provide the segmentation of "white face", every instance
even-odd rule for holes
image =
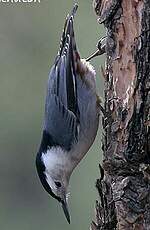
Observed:
[[[67,167],[65,157],[66,154],[61,152],[63,150],[59,148],[52,148],[47,151],[47,153],[43,153],[42,156],[42,160],[45,166],[45,170],[46,180],[49,185],[51,189],[54,194],[62,199],[66,198],[66,197],[68,186],[70,176],[67,172],[66,167]]]
[[[62,199],[64,199],[66,197],[68,184],[66,181],[66,179],[60,175],[55,173],[53,170],[52,175],[48,174],[50,173],[46,171],[45,170],[46,180],[49,185],[51,189],[54,194]]]

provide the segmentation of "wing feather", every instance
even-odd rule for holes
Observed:
[[[74,114],[70,111],[66,109],[57,96],[53,94],[53,95],[50,96],[50,99],[45,112],[45,120],[44,129],[52,138],[54,143],[58,144],[58,145],[63,147],[67,150],[69,150],[74,142],[77,141],[77,120]]]

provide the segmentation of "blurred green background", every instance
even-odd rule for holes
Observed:
[[[41,4],[36,4],[32,3],[28,4],[23,3],[13,4],[0,3],[0,112],[0,125],[1,129],[0,136],[0,229],[3,230],[61,230],[83,230],[89,229],[90,222],[94,216],[95,199],[97,198],[97,192],[95,188],[95,181],[99,176],[98,164],[101,159],[101,132],[99,131],[96,141],[87,155],[72,175],[70,186],[71,195],[69,202],[71,217],[71,225],[68,225],[65,219],[61,208],[58,203],[54,200],[45,192],[38,179],[35,168],[35,157],[40,141],[42,129],[44,107],[45,91],[50,67],[53,63],[57,51],[65,17],[72,7],[74,1],[70,0],[41,0]],[[92,0],[79,0],[79,7],[75,21],[76,38],[82,57],[86,57],[94,51],[97,42],[103,31],[102,26],[99,26],[92,8]],[[103,96],[103,82],[100,78],[100,63],[104,64],[103,56],[91,62],[96,67],[97,75],[97,83],[99,95]]]

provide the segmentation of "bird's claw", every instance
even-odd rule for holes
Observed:
[[[107,37],[105,37],[107,36],[103,37],[98,41],[97,46],[97,50],[91,55],[87,58],[86,57],[86,61],[89,61],[95,57],[99,56],[105,53],[106,49],[106,41]]]

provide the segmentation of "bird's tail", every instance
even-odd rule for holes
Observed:
[[[78,53],[75,39],[73,22],[74,24],[74,17],[76,13],[78,6],[79,5],[75,4],[71,12],[67,17],[65,21],[63,32],[61,38],[59,50],[54,64],[54,71],[56,76],[55,79],[55,86],[54,86],[57,95],[61,100],[64,105],[77,116],[78,116],[77,94],[77,86],[76,79],[77,75],[76,68],[78,59],[80,59],[79,53]]]
[[[59,58],[61,55],[63,51],[67,37],[68,33],[71,36],[73,41],[72,40],[73,44],[73,45],[76,51],[76,45],[75,40],[73,27],[73,23],[74,17],[76,13],[78,8],[78,4],[76,3],[75,3],[73,8],[70,14],[67,15],[65,22],[64,27],[61,38],[60,43],[60,44],[57,57],[55,58]],[[72,22],[72,27],[70,24],[71,20]]]

